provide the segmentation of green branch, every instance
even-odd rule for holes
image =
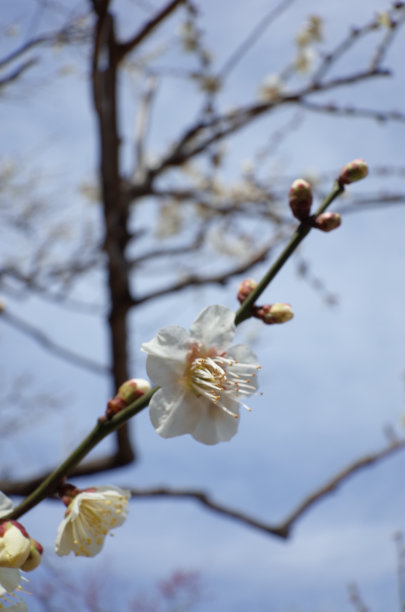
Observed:
[[[250,317],[253,305],[277,274],[301,242],[308,234],[312,228],[309,222],[302,222],[278,258],[258,284],[256,288],[252,291],[239,308],[235,316],[235,324],[237,325]],[[344,187],[336,181],[333,186],[331,191],[319,207],[314,216],[316,217],[325,211],[328,206],[344,191]]]
[[[40,485],[6,516],[1,519],[17,519],[35,506],[45,498],[53,494],[62,481],[99,442],[145,408],[149,403],[152,396],[159,389],[155,386],[151,391],[139,398],[108,421],[99,420],[94,428],[61,465],[48,476]]]

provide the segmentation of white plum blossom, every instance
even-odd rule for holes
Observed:
[[[255,354],[246,345],[240,344],[229,348],[235,334],[235,312],[223,306],[215,305],[206,308],[200,313],[188,332],[179,326],[168,326],[158,331],[156,337],[142,345],[142,350],[148,354],[146,365],[147,372],[152,381],[161,387],[153,396],[149,405],[151,421],[158,434],[165,438],[169,438],[189,433],[198,441],[210,445],[231,439],[237,431],[239,419],[239,406],[244,398],[255,393],[257,388],[257,380],[256,373],[259,368]]]
[[[22,612],[26,612],[27,608],[25,603],[14,595],[15,591],[21,589],[20,585],[22,578],[19,569],[0,566],[0,608]],[[8,514],[13,508],[13,503],[5,494],[0,491],[0,518]]]
[[[98,487],[83,491],[76,495],[68,506],[64,519],[58,529],[55,550],[59,556],[68,555],[72,550],[76,556],[84,556],[91,557],[96,555],[102,548],[105,537],[110,530],[123,524],[128,514],[128,500],[130,496],[130,492],[111,485]]]

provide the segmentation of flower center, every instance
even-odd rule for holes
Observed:
[[[251,383],[259,366],[245,363],[240,363],[230,358],[226,353],[218,354],[212,349],[207,353],[198,345],[193,345],[188,355],[188,366],[186,374],[187,385],[198,397],[202,396],[235,418],[239,418],[237,414],[231,411],[228,406],[232,402],[240,402],[240,397],[250,395],[256,391],[256,386]],[[250,410],[246,405],[242,403],[244,407]]]

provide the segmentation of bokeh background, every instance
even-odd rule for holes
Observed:
[[[137,453],[135,465],[76,481],[82,487],[111,482],[126,487],[200,488],[218,501],[270,523],[282,520],[303,498],[352,461],[387,444],[387,427],[401,433],[404,410],[404,277],[403,122],[309,112],[297,105],[287,105],[260,119],[227,141],[219,177],[229,186],[257,162],[257,150],[269,147],[260,172],[285,194],[285,216],[288,220],[287,192],[289,182],[300,176],[310,177],[322,194],[344,163],[363,156],[371,166],[368,180],[348,187],[348,194],[333,206],[342,209],[343,225],[329,235],[314,231],[268,289],[266,300],[291,302],[296,317],[284,326],[263,327],[259,321],[248,321],[238,328],[237,340],[251,343],[261,362],[260,395],[249,401],[252,413],[243,413],[238,434],[231,442],[208,448],[187,437],[165,440],[157,437],[145,410],[133,422]],[[44,565],[31,575],[26,590],[38,594],[25,597],[30,610],[68,610],[69,597],[77,597],[79,610],[132,610],[130,601],[155,594],[156,584],[178,570],[198,573],[200,589],[193,601],[193,610],[331,612],[356,609],[349,601],[348,584],[356,582],[370,611],[398,610],[397,550],[393,535],[405,529],[404,455],[400,453],[356,475],[310,510],[298,523],[286,542],[207,511],[192,501],[136,498],[126,524],[107,540],[103,553],[96,559],[57,558],[53,552],[56,530],[65,509],[57,501],[44,502],[24,517],[24,525],[45,546]],[[32,245],[44,240],[55,221],[64,228],[46,242],[55,257],[76,248],[88,231],[89,243],[100,235],[100,214],[95,196],[97,145],[89,84],[89,48],[85,45],[51,45],[37,50],[38,63],[0,92],[2,204],[1,254],[5,263],[22,257],[29,265]],[[66,362],[0,318],[1,378],[3,390],[0,475],[4,479],[32,478],[58,464],[91,428],[111,395],[109,378]],[[290,2],[232,70],[217,98],[221,111],[256,100],[265,76],[278,74],[297,57],[296,37],[313,14],[322,18],[323,41],[311,46],[309,73],[294,74],[291,88],[304,84],[325,49],[333,49],[354,26],[361,26],[390,6],[379,0],[316,2]],[[109,361],[105,319],[105,273],[101,265],[76,284],[64,306],[34,293],[19,295],[20,286],[6,286],[2,298],[9,312],[44,332],[58,344],[105,366]],[[161,27],[143,51],[160,49],[157,62],[167,76],[159,80],[148,137],[148,154],[153,161],[194,118],[202,97],[195,79],[176,78],[175,70],[191,70],[193,59],[180,48],[184,12],[180,10]],[[203,306],[218,302],[236,310],[236,292],[242,277],[232,277],[226,286],[202,285],[143,304],[131,317],[131,374],[145,377],[145,359],[138,347],[168,323],[189,326]],[[276,3],[271,0],[208,0],[199,4],[199,25],[216,64],[220,67]],[[400,27],[383,63],[392,73],[390,77],[370,79],[321,94],[318,101],[386,111],[403,110],[405,93],[403,57],[404,33]],[[83,13],[83,3],[19,1],[2,3],[0,48],[2,57],[28,38],[59,28],[66,18]],[[121,85],[120,115],[124,168],[131,169],[137,96],[142,85],[129,69]],[[174,264],[162,261],[135,275],[135,285],[141,293],[202,263],[188,258]],[[382,40],[380,30],[365,38],[334,66],[332,75],[356,73]],[[160,5],[128,1],[113,2],[123,37],[130,34]],[[174,220],[148,199],[137,206],[138,231]],[[220,270],[224,257],[236,262],[244,247],[241,240],[233,254],[206,250],[204,264],[208,270]],[[22,232],[24,203],[35,197],[43,209],[32,232]],[[147,244],[178,244],[179,234],[157,234]],[[252,216],[245,226],[261,243],[265,230]],[[377,203],[343,210],[351,196]],[[79,312],[70,305],[76,300],[92,305],[91,312]],[[260,279],[269,262],[257,265],[248,275]],[[108,439],[95,454],[113,445]]]

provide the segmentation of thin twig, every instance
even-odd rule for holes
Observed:
[[[133,305],[138,305],[165,295],[178,292],[192,286],[200,286],[210,284],[220,284],[224,285],[230,281],[232,277],[239,275],[247,271],[257,264],[264,261],[268,256],[273,245],[273,242],[261,249],[256,253],[247,261],[225,272],[204,276],[190,275],[174,284],[151,292],[140,297],[133,298]]]
[[[151,19],[142,27],[140,31],[127,41],[117,45],[117,56],[119,62],[129,53],[142,43],[152,32],[159,25],[181,4],[186,0],[172,0],[167,4]]]
[[[67,362],[77,367],[84,368],[93,373],[100,375],[109,375],[111,370],[107,367],[57,344],[43,332],[15,315],[10,313],[5,309],[0,310],[0,321],[4,321],[14,328],[28,336],[50,352]]]
[[[260,20],[253,29],[226,61],[219,71],[219,77],[221,81],[225,78],[243,57],[270,25],[274,22],[276,18],[286,10],[295,0],[283,0],[280,4],[273,8],[264,16],[260,18]]]

